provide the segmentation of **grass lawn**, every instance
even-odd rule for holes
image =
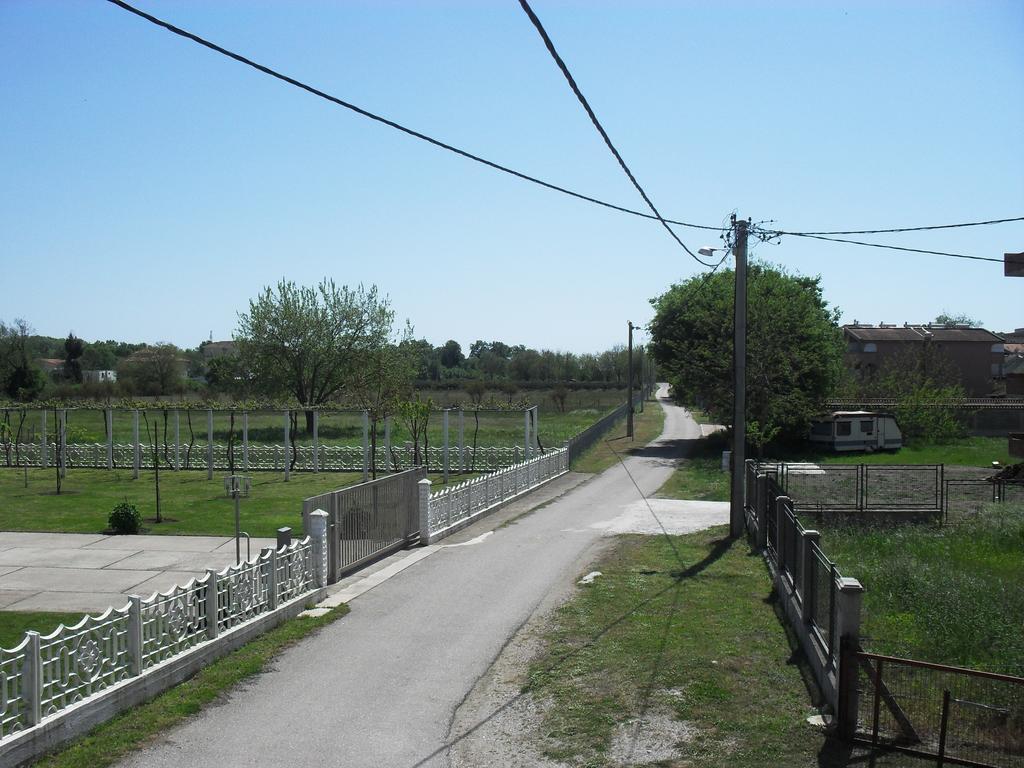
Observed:
[[[687,456],[680,460],[674,472],[655,495],[663,498],[718,501],[728,501],[730,497],[730,473],[721,470],[721,460],[722,452],[730,447],[725,432],[718,432],[694,442]]]
[[[215,705],[218,699],[235,685],[263,671],[269,662],[284,649],[349,612],[346,604],[319,618],[299,617],[284,623],[203,669],[190,679],[156,697],[153,701],[136,707],[98,727],[82,738],[35,764],[39,768],[101,768],[112,765],[162,735],[186,718],[195,715],[208,706]]]
[[[928,443],[909,445],[895,452],[854,453],[838,454],[819,450],[807,446],[785,452],[781,459],[773,453],[772,460],[801,461],[836,464],[940,464],[975,467],[990,467],[993,460],[1010,465],[1018,460],[1009,457],[1007,439],[1003,437],[968,437],[947,443]]]
[[[613,426],[604,437],[575,461],[572,467],[572,471],[591,473],[601,472],[619,462],[618,456],[626,456],[631,452],[642,448],[661,434],[664,428],[665,412],[656,401],[650,400],[645,402],[643,413],[635,410],[634,419],[634,437],[632,441],[626,435],[626,421],[625,416]]]
[[[621,536],[615,549],[587,568],[603,574],[558,610],[543,639],[543,650],[531,665],[527,688],[536,700],[550,703],[543,726],[545,755],[553,759],[590,768],[632,765],[633,728],[638,718],[654,724],[675,743],[674,753],[653,757],[642,752],[644,737],[642,728],[636,765],[760,768],[768,766],[836,768],[868,763],[805,722],[816,710],[804,680],[801,662],[776,611],[770,579],[760,556],[752,555],[743,540],[730,542],[725,527],[695,534],[671,537]],[[898,756],[878,756],[873,766],[920,765]]]
[[[34,630],[43,635],[49,634],[61,624],[68,626],[75,624],[81,619],[83,614],[79,613],[16,612],[12,611],[0,611],[0,647],[9,649],[13,648],[22,641],[26,631]]]

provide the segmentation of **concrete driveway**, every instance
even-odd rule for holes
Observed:
[[[234,538],[198,536],[123,536],[22,532],[0,532],[0,609],[14,611],[100,612],[111,606],[122,607],[131,593],[146,597],[156,591],[163,591],[201,575],[209,568],[219,569],[236,561]],[[274,539],[252,539],[251,546],[254,555],[263,547],[275,545]],[[245,557],[244,540],[241,555]]]

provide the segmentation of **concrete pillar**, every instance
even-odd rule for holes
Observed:
[[[533,444],[539,449],[539,406],[533,406]]]
[[[113,426],[112,409],[108,408],[104,410],[104,415],[106,427],[106,466],[108,470],[113,469]]]
[[[313,410],[313,433],[312,437],[313,443],[313,469],[314,473],[319,473],[319,449],[318,436],[319,414],[319,410]]]
[[[328,513],[321,509],[317,509],[310,513],[308,520],[309,529],[305,533],[311,537],[313,548],[313,556],[315,584],[318,588],[326,587],[328,583],[328,552],[327,527]]]
[[[41,411],[40,437],[40,465],[43,469],[48,467],[48,455],[47,432],[47,413],[45,409]]]
[[[833,659],[839,670],[838,678],[839,700],[837,706],[838,729],[840,737],[848,739],[853,736],[857,724],[858,702],[857,669],[854,655],[859,647],[859,634],[862,600],[864,589],[857,579],[841,576],[836,593],[836,638],[833,638],[833,648],[838,651],[839,657]]]
[[[369,413],[365,409],[362,413],[363,452],[363,466],[362,479],[364,483],[369,479]]]
[[[244,472],[248,472],[249,468],[249,458],[248,454],[249,450],[248,439],[248,412],[243,410],[242,417],[242,463]]]
[[[129,662],[129,671],[132,676],[137,676],[141,674],[143,669],[143,632],[141,610],[141,597],[137,595],[130,595],[128,628],[127,635]]]
[[[444,409],[442,413],[443,437],[442,463],[443,467],[443,480],[446,485],[449,479],[449,409]]]
[[[431,481],[428,479],[423,479],[418,482],[418,487],[419,495],[418,502],[419,520],[420,544],[426,546],[430,541],[430,522],[429,518]]]
[[[133,479],[138,479],[139,475],[141,458],[140,454],[139,431],[139,413],[138,409],[133,409]]]
[[[290,418],[290,412],[285,409],[284,414],[284,479],[286,483],[290,480]]]
[[[218,636],[219,630],[219,622],[218,589],[217,585],[218,581],[218,575],[216,570],[208,568],[207,573],[208,580],[207,581],[205,606],[206,622],[206,630],[207,638],[212,640]]]
[[[757,526],[755,546],[758,552],[763,552],[767,546],[767,536],[768,532],[767,527],[767,505],[768,501],[767,488],[767,475],[763,474],[759,474],[757,480],[757,491],[754,512]]]
[[[66,472],[68,460],[67,453],[67,409],[60,409],[58,416],[59,420],[58,437],[60,446],[59,457],[59,466],[60,474],[62,478],[66,477]]]
[[[386,416],[384,421],[385,437],[385,452],[387,468],[387,472],[391,472],[392,468],[391,434],[391,427],[392,421],[390,416]]]
[[[181,467],[180,452],[180,411],[175,408],[174,415],[174,467],[175,471],[180,471]]]
[[[813,551],[813,544],[818,544],[821,535],[815,530],[804,530],[801,534],[800,556],[802,560],[802,582],[799,586],[801,598],[801,616],[805,624],[810,624],[816,597],[818,560]]]
[[[791,499],[787,496],[780,496],[776,498],[775,509],[775,518],[774,522],[775,540],[776,563],[777,571],[781,573],[784,554],[784,542],[783,537],[785,512],[787,505],[791,505]]]
[[[277,570],[277,552],[275,548],[269,547],[263,550],[269,555],[268,566],[267,592],[268,602],[268,609],[271,611],[276,610],[278,603]]]
[[[464,414],[464,410],[460,407],[458,413],[458,420],[457,424],[458,434],[458,465],[460,473],[464,472],[466,467],[465,456]]]
[[[530,460],[530,413],[527,409],[524,413],[524,461]]]
[[[207,409],[207,448],[206,452],[207,464],[207,479],[211,481],[213,477],[214,465],[213,436],[213,409]]]
[[[38,724],[42,718],[42,694],[43,690],[42,667],[40,651],[40,634],[30,629],[27,633],[28,643],[24,649],[25,657],[25,663],[23,668],[22,691],[26,725],[31,726]]]
[[[285,526],[277,529],[276,534],[276,545],[278,550],[289,547],[292,542],[292,531],[291,527]]]

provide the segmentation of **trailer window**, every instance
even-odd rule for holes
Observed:
[[[852,426],[851,422],[836,422],[836,436],[850,436],[852,431]]]
[[[874,430],[873,431],[874,422],[871,420],[861,420],[860,425],[861,433],[867,435],[872,435]]]

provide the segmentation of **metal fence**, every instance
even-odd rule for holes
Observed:
[[[979,513],[988,505],[998,503],[1024,504],[1024,481],[1014,480],[962,479],[946,479],[944,490],[944,517],[946,521],[954,522]]]
[[[224,568],[147,598],[132,596],[125,607],[111,608],[99,616],[87,615],[72,627],[62,625],[46,636],[30,630],[13,649],[0,649],[0,740],[61,714],[67,709],[120,682],[146,674],[148,670],[230,630],[322,586],[316,557],[324,542],[309,537],[278,550],[268,549],[252,560]]]
[[[941,519],[944,508],[944,465],[824,465],[804,463],[770,463],[757,465],[757,470],[772,476],[785,494],[791,497],[797,510],[805,514],[832,514],[855,515],[868,519]]]
[[[372,481],[311,497],[303,501],[303,519],[305,524],[311,512],[320,509],[328,514],[328,565],[329,581],[334,582],[363,565],[414,543],[419,535],[419,497],[418,482],[426,477],[426,468],[419,467]]]
[[[856,666],[858,697],[856,741],[926,757],[937,758],[940,765],[944,763],[992,768],[1019,768],[1024,765],[1024,678],[1008,676],[862,652],[850,651]]]
[[[618,421],[628,416],[628,403],[624,403],[614,410],[607,414],[592,425],[566,441],[565,446],[569,452],[568,460],[570,465],[590,448],[604,437]],[[644,399],[652,393],[653,389],[649,389],[643,393],[635,396],[633,404],[634,408],[642,403]]]

